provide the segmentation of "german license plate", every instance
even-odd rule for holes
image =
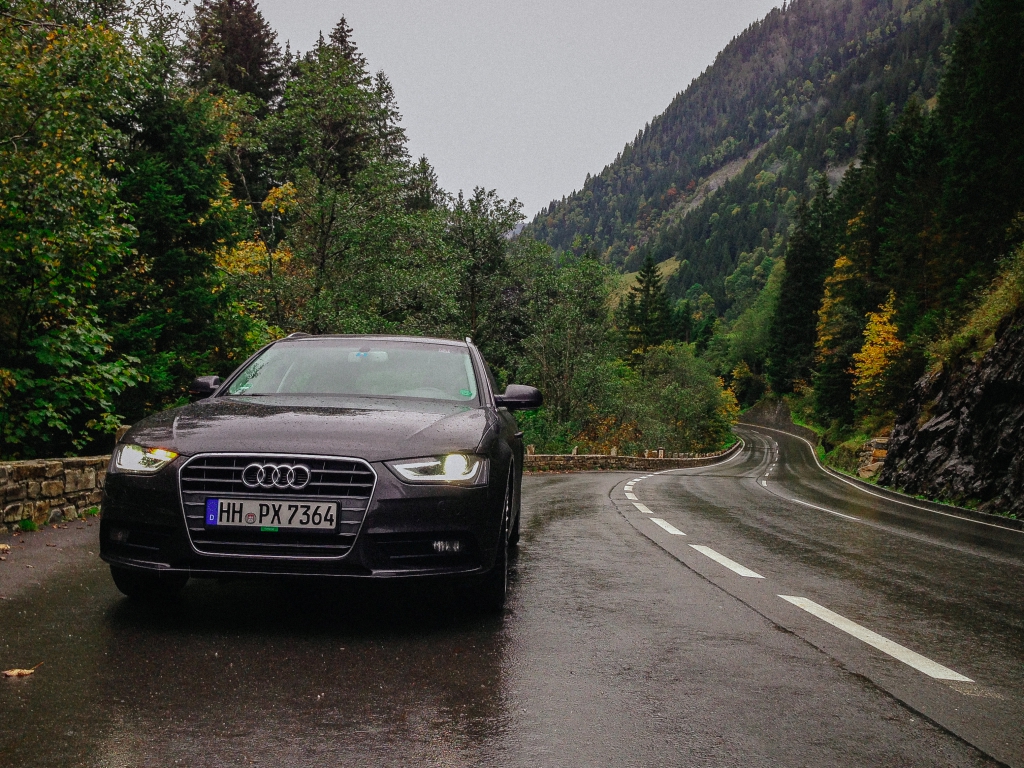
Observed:
[[[304,502],[275,499],[255,499],[207,498],[205,521],[207,528],[247,528],[272,532],[282,529],[334,530],[337,517],[337,502]]]

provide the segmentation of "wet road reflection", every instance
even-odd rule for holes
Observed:
[[[478,617],[461,610],[456,594],[433,594],[425,589],[309,587],[277,582],[193,582],[178,603],[143,608],[110,594],[102,568],[78,588],[23,615],[21,626],[7,625],[4,634],[40,648],[50,646],[51,631],[71,614],[89,612],[94,623],[46,650],[48,670],[26,685],[0,687],[0,706],[7,734],[0,754],[21,756],[9,765],[65,764],[138,765],[258,763],[284,765],[349,763],[355,750],[363,757],[359,764],[389,764],[388,754],[400,754],[408,764],[445,764],[445,754],[475,761],[486,743],[493,743],[503,726],[502,679],[504,636],[501,618]],[[66,720],[58,729],[38,724]]]

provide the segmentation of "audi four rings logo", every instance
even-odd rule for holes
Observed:
[[[311,481],[311,471],[308,466],[300,464],[293,465],[283,464],[269,464],[252,463],[245,467],[242,474],[242,482],[249,488],[275,488],[284,489],[289,488],[297,490],[304,488]]]

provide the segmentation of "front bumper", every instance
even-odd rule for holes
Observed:
[[[483,573],[492,567],[498,552],[505,489],[492,474],[489,485],[474,487],[405,484],[399,481],[383,464],[372,464],[378,480],[355,540],[345,554],[335,557],[314,557],[298,555],[243,554],[227,555],[199,551],[189,534],[178,484],[178,469],[184,457],[152,477],[110,472],[106,478],[100,531],[102,559],[113,565],[140,570],[185,573],[199,577],[250,576],[266,575],[377,578]],[[458,551],[436,551],[436,541],[459,542]],[[318,542],[324,541],[322,534],[311,534]],[[268,542],[279,534],[267,533]]]

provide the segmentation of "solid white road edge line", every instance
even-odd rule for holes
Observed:
[[[638,502],[633,502],[634,506],[641,512],[645,514],[653,514],[652,510],[651,510],[642,503]]]
[[[741,565],[710,548],[704,545],[688,545],[706,556],[738,574],[745,577],[761,579],[765,577]]]
[[[649,519],[669,533],[675,535],[685,536],[686,534],[673,526],[664,520],[652,517]]]
[[[935,679],[965,682],[974,682],[969,678],[964,676],[892,641],[867,629],[856,623],[821,606],[806,598],[794,596],[778,595],[783,599],[875,648]]]
[[[992,527],[1005,528],[994,524],[936,510],[889,497],[869,490],[843,477],[839,474],[825,468],[819,460],[813,445],[805,438],[785,431],[759,425],[744,424],[744,426],[774,431],[803,441],[810,449],[815,462],[822,472],[864,493],[881,499],[905,506],[960,520],[965,520]]]

